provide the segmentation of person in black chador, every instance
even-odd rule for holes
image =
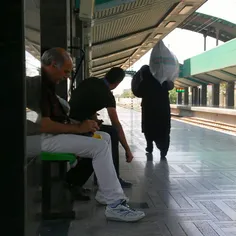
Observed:
[[[142,132],[144,133],[147,144],[146,150],[148,154],[153,152],[153,141],[156,145],[160,152],[161,158],[165,159],[169,148],[170,142],[171,116],[170,111],[169,90],[173,90],[174,86],[173,82],[169,81],[166,81],[161,84],[157,79],[155,79],[151,73],[148,65],[144,65],[134,76],[132,83],[132,88],[136,87],[133,91],[136,96],[142,98],[142,104],[141,102],[142,112]]]

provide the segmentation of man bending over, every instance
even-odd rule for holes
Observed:
[[[126,159],[129,164],[132,161],[133,157],[132,153],[126,139],[124,132],[117,115],[116,106],[116,102],[111,90],[115,89],[125,77],[125,73],[120,67],[115,67],[108,71],[108,72],[103,79],[96,78],[94,77],[86,79],[80,83],[78,87],[72,92],[71,98],[69,102],[70,106],[70,118],[75,119],[80,121],[84,121],[88,119],[93,119],[98,121],[96,116],[96,112],[106,107],[110,119],[113,126],[103,125],[101,126],[101,130],[110,134],[112,142],[112,152],[113,160],[116,170],[118,176],[122,187],[131,187],[132,184],[123,180],[119,176],[119,140],[125,150],[126,154]]]

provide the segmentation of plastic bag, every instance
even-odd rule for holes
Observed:
[[[150,70],[152,74],[161,84],[165,81],[170,81],[174,82],[179,76],[179,63],[176,57],[165,45],[161,39],[154,47],[151,53],[149,67],[150,65]]]

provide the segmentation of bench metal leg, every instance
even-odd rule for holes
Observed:
[[[49,161],[42,161],[42,216],[43,220],[47,220],[66,219],[75,219],[75,213],[74,211],[60,212],[51,212],[51,188],[52,184],[51,169],[51,162]],[[62,174],[61,172],[60,175]]]
[[[51,204],[51,163],[47,161],[42,161],[42,216],[43,218],[48,215],[50,214]]]

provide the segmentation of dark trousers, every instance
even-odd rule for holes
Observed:
[[[66,176],[66,182],[69,184],[76,186],[81,187],[85,184],[92,174],[93,172],[92,159],[88,158],[82,158],[82,159],[78,161],[77,165],[73,168],[70,169]]]
[[[101,131],[105,132],[109,134],[111,138],[112,150],[112,156],[115,169],[118,177],[119,177],[119,140],[117,131],[113,126],[109,125],[102,125],[100,129],[100,131]]]
[[[157,136],[146,133],[144,133],[147,144],[147,149],[151,151],[153,150],[153,143],[154,141],[157,147],[160,151],[161,153],[161,157],[165,157],[167,154],[169,149],[170,141],[170,137],[169,133],[165,133],[161,136]]]

